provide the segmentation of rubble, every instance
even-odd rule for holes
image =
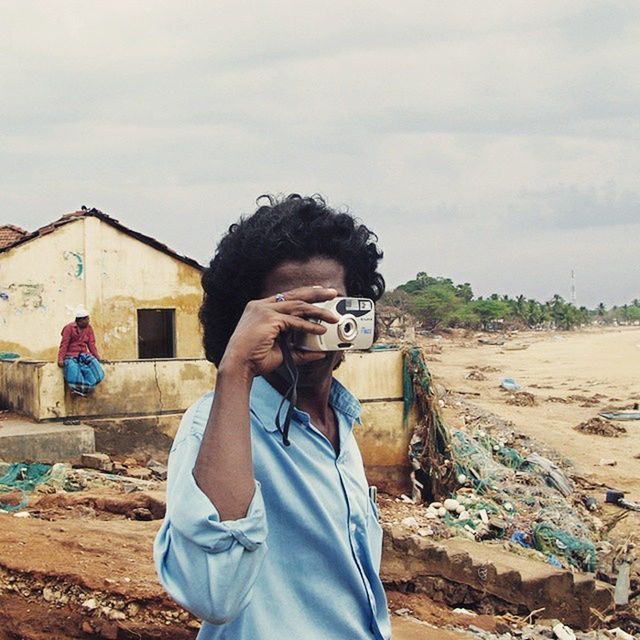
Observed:
[[[463,426],[448,431],[449,452],[458,486],[447,492],[436,493],[428,484],[429,476],[414,472],[414,509],[407,509],[402,518],[383,515],[383,524],[401,535],[402,521],[410,517],[412,526],[407,528],[412,535],[428,544],[442,543],[445,549],[457,539],[467,539],[471,542],[494,545],[500,543],[509,552],[536,559],[554,567],[595,573],[608,582],[612,593],[616,572],[609,566],[616,547],[603,540],[610,525],[601,519],[600,505],[584,489],[586,485],[582,477],[577,485],[572,464],[550,448],[516,431],[514,425],[469,403],[462,395],[446,391],[433,396],[428,410],[438,413],[440,408],[454,406]],[[483,599],[479,592],[465,596],[476,612]],[[410,450],[414,463],[420,459],[419,441],[413,440]],[[443,586],[441,582],[424,588],[428,595],[433,598]],[[597,394],[591,397],[571,397],[571,401],[599,403]],[[434,531],[431,536],[420,535],[419,530],[427,525]],[[535,402],[535,396],[529,394],[520,397],[526,402]],[[454,594],[463,587],[453,584],[450,592]],[[393,503],[393,511],[405,507],[399,503]],[[541,637],[552,637],[548,628]],[[511,391],[511,396],[528,392]]]
[[[81,455],[81,465],[84,467],[110,472],[113,468],[113,464],[109,456],[103,453],[90,453]]]

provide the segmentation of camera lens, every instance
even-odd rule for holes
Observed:
[[[345,342],[353,342],[358,334],[358,327],[356,319],[351,315],[344,315],[340,321],[337,328],[339,338]]]

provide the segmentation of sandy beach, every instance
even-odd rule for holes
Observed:
[[[640,500],[640,421],[616,422],[628,431],[619,437],[606,437],[578,432],[572,428],[606,409],[631,409],[635,402],[640,402],[640,326],[607,329],[593,329],[566,333],[546,332],[528,332],[513,334],[504,340],[504,344],[483,344],[480,340],[501,341],[501,334],[468,335],[464,337],[426,339],[430,368],[436,379],[449,390],[463,392],[468,400],[514,423],[516,429],[545,443],[573,461],[577,473],[591,480],[625,491],[629,499]],[[513,378],[522,386],[522,390],[533,394],[535,402],[533,406],[518,406],[506,403],[511,395],[500,388],[500,379]],[[453,427],[459,426],[462,416],[454,405],[444,408],[446,421]],[[474,380],[467,377],[474,369],[482,374],[485,380]],[[604,461],[615,461],[615,466],[605,465]]]

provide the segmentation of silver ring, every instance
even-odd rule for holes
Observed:
[[[284,295],[285,294],[279,293],[275,295],[275,301],[278,302],[282,302],[286,300],[286,299]]]

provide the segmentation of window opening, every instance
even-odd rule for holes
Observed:
[[[175,358],[175,309],[137,309],[138,329],[138,355],[140,359]]]

